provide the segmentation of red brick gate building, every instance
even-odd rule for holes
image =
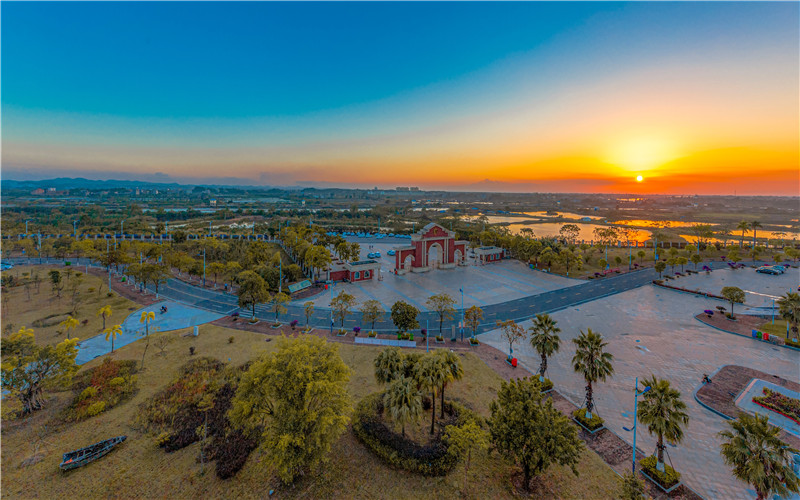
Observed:
[[[467,245],[467,241],[455,241],[455,232],[449,231],[436,223],[429,223],[411,237],[411,246],[395,248],[395,257],[396,261],[395,270],[397,274],[404,274],[408,272],[424,272],[437,268],[453,268],[457,266],[467,264],[465,259]]]

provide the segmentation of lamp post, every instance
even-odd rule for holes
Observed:
[[[28,235],[28,223],[32,220],[30,219],[29,219],[25,221],[25,232],[26,238]]]
[[[121,220],[121,235],[124,240],[124,225],[125,219]]]
[[[74,220],[73,223],[73,235],[77,240],[77,223],[79,222],[78,220]]]
[[[648,392],[651,388],[650,386],[647,386],[641,391],[638,390],[638,376],[636,379],[634,391],[635,398],[634,411],[634,423],[631,429],[623,426],[623,429],[629,432],[633,432],[633,449],[632,468],[632,472],[635,476],[636,450],[636,439],[637,421],[638,401],[638,397]]]

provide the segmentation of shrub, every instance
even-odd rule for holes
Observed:
[[[785,415],[796,422],[800,423],[800,400],[787,396],[783,394],[764,387],[762,392],[764,395],[751,398],[753,401],[760,405]]]
[[[604,421],[596,412],[592,414],[592,418],[587,420],[586,415],[586,410],[583,408],[579,408],[572,413],[574,419],[579,422],[583,426],[591,431],[598,429],[603,426]]]
[[[122,377],[114,377],[109,381],[109,385],[114,387],[122,385],[125,383],[125,379]]]
[[[442,476],[450,472],[461,459],[442,439],[442,434],[438,433],[429,445],[421,445],[406,437],[393,431],[382,419],[383,409],[383,392],[372,394],[362,399],[357,406],[353,416],[353,431],[357,438],[375,454],[392,466],[427,476]],[[444,409],[449,412],[451,425],[462,425],[470,419],[480,419],[474,413],[457,403],[447,402]]]
[[[377,336],[376,332],[372,331],[371,330],[368,334],[368,337],[375,337]]]
[[[657,468],[657,456],[650,456],[640,461],[640,463],[644,472],[664,489],[668,489],[678,483],[680,480],[681,475],[670,466],[668,464],[664,464],[664,472],[658,471]]]
[[[440,342],[444,342],[442,341],[444,340],[442,335],[438,335],[434,338],[438,341]]]
[[[92,386],[85,388],[81,393],[78,398],[81,401],[94,397],[97,393],[99,388]]]
[[[87,408],[86,412],[89,417],[94,416],[104,411],[106,407],[106,403],[103,401],[98,401],[93,403]]]
[[[471,337],[470,340],[470,344],[473,345],[479,345],[480,343],[478,339],[473,337]]]
[[[228,339],[228,343],[231,344],[233,344],[235,340],[235,337],[234,336],[230,336]]]
[[[551,390],[554,386],[553,382],[549,379],[545,378],[543,382],[539,383],[541,384],[541,391],[544,392]]]

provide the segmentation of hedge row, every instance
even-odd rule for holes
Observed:
[[[393,431],[383,420],[383,391],[369,395],[360,401],[354,412],[352,428],[355,435],[362,443],[391,466],[427,476],[442,476],[450,472],[461,459],[441,438],[442,434],[430,445],[421,445],[410,439]],[[446,402],[445,410],[450,413],[452,425],[462,425],[472,419],[480,418],[470,410],[455,402]]]

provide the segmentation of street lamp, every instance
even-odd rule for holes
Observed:
[[[631,429],[623,426],[624,431],[633,432],[633,449],[632,468],[632,472],[635,476],[636,450],[636,437],[637,421],[638,401],[638,397],[650,391],[651,387],[647,386],[641,391],[638,390],[638,376],[636,379],[634,391],[635,396],[634,415],[634,423]]]
[[[124,238],[124,225],[125,219],[121,220],[121,233],[123,240]]]
[[[29,219],[25,221],[25,232],[26,238],[28,235],[28,223],[33,220],[31,219]]]
[[[461,312],[462,310],[460,329],[461,340],[463,343],[464,337],[463,339],[464,327],[465,318],[464,303],[464,295],[463,288],[462,286],[459,290],[461,294]]]
[[[77,240],[77,223],[80,221],[78,220],[74,220],[73,223],[73,235]]]

